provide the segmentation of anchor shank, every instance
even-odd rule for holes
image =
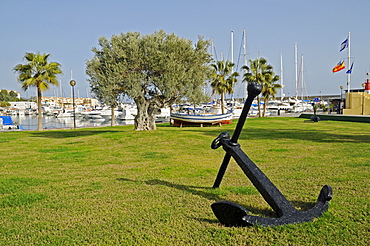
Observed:
[[[242,112],[237,123],[237,125],[231,139],[232,142],[237,143],[239,137],[245,122],[249,111],[255,96],[248,96],[248,97],[245,102]]]
[[[239,137],[244,124],[248,113],[254,98],[254,97],[249,96],[246,101],[244,106],[240,117],[235,130],[232,137],[232,141],[236,144]],[[226,153],[224,157],[223,161],[221,165],[215,181],[213,187],[214,188],[218,188],[221,182],[223,177],[231,158],[230,154]]]
[[[241,168],[246,175],[261,194],[265,200],[273,209],[279,217],[285,214],[297,211],[278,189],[269,179],[257,166],[240,148],[239,144],[235,145],[231,141],[226,139],[222,139],[221,142],[223,147],[226,152],[234,158],[237,163]]]
[[[239,137],[247,117],[249,111],[251,106],[254,99],[261,91],[262,87],[257,83],[252,83],[248,85],[248,96],[244,104],[241,115],[240,116],[236,127],[231,140],[232,142],[237,143]],[[231,157],[227,152],[224,157],[223,161],[221,165],[215,181],[213,187],[214,188],[218,188],[223,178],[225,172],[229,163]]]

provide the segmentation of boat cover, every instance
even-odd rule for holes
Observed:
[[[13,125],[13,122],[11,116],[0,116],[1,119],[2,117],[3,121],[3,125]]]

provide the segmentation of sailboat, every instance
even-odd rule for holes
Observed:
[[[304,91],[307,95],[307,91],[304,78],[304,71],[303,67],[304,56],[302,55],[301,54],[300,69],[298,69],[298,52],[297,43],[295,43],[295,96],[294,98],[290,98],[288,99],[288,103],[293,107],[292,112],[297,113],[309,111],[312,111],[313,109],[312,105],[309,100],[304,100]],[[301,99],[298,98],[301,91]]]
[[[209,110],[201,110],[199,113],[195,114],[197,113],[190,114],[190,110],[187,111],[189,112],[183,112],[171,113],[170,116],[170,123],[173,125],[181,126],[186,125],[219,125],[228,124],[232,123],[233,113],[229,112],[225,114],[221,114],[218,112],[219,108],[212,108]]]
[[[232,110],[225,114],[219,113],[217,108],[214,107],[210,110],[204,109],[199,112],[201,113],[190,113],[191,111],[184,112],[170,113],[170,123],[174,125],[180,125],[178,126],[187,125],[213,125],[217,124],[219,125],[232,123],[233,115]],[[231,63],[233,63],[233,36],[235,32],[231,31]],[[212,57],[213,55],[213,41],[212,43]],[[233,73],[233,71],[230,72]]]

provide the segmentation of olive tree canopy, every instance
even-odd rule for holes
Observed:
[[[162,30],[146,35],[142,35],[137,32],[130,32],[112,36],[110,40],[104,37],[99,39],[99,49],[93,47],[94,57],[86,63],[87,67],[86,71],[92,91],[103,101],[111,102],[113,98],[124,95],[133,99],[137,106],[138,112],[135,118],[135,130],[155,130],[155,113],[161,108],[172,105],[176,101],[184,97],[190,97],[201,94],[202,87],[210,77],[210,56],[207,51],[209,42],[200,37],[195,45],[191,40],[179,37],[174,34],[167,34]]]

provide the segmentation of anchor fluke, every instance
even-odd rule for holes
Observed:
[[[229,227],[237,227],[246,226],[248,225],[246,221],[242,219],[248,215],[248,210],[247,210],[243,207],[237,204],[231,202],[225,201],[218,201],[220,202],[212,203],[211,207],[215,215],[220,222],[222,224]]]
[[[213,212],[217,218],[220,222],[222,224],[228,227],[241,227],[257,225],[266,227],[270,226],[274,226],[292,224],[302,223],[311,221],[316,218],[322,215],[328,208],[328,204],[332,197],[332,188],[326,184],[322,189],[319,196],[317,203],[314,207],[306,211],[300,211],[296,209],[290,209],[286,211],[281,217],[273,218],[262,217],[258,216],[248,215],[248,210],[238,204],[227,201],[222,201],[216,202],[211,205]]]

